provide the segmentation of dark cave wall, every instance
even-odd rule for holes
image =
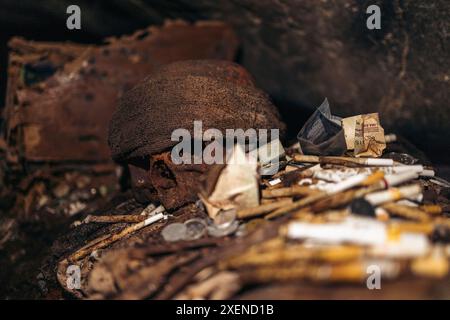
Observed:
[[[403,134],[429,153],[438,155],[439,160],[450,160],[450,144],[446,137],[450,119],[449,95],[450,73],[449,44],[450,18],[450,1],[446,0],[327,0],[229,0],[223,1],[201,0],[138,0],[133,2],[117,1],[76,1],[82,9],[82,29],[79,33],[66,31],[67,39],[97,40],[106,35],[125,33],[148,24],[160,24],[166,18],[183,18],[191,21],[211,18],[225,20],[234,27],[242,41],[242,49],[238,60],[255,76],[258,83],[274,97],[293,133],[299,129],[305,119],[324,97],[328,97],[335,113],[341,115],[378,111],[387,130],[394,130]],[[40,39],[47,34],[50,40],[55,24],[65,25],[65,13],[60,11],[71,1],[59,1],[57,7],[50,1],[43,1],[39,7],[34,1],[21,1],[21,12],[13,0],[3,0],[4,6],[11,13],[2,15],[1,26],[8,25],[8,18],[15,27],[24,11],[22,28],[16,28],[17,33],[34,30]],[[373,31],[366,28],[366,7],[371,4],[378,4],[382,9],[382,29]],[[45,21],[32,19],[31,12],[41,12],[46,17]],[[48,28],[47,33],[40,32],[39,28]]]
[[[328,97],[336,114],[343,115],[379,111],[385,128],[400,132],[430,153],[450,151],[450,144],[445,137],[450,127],[450,108],[448,104],[450,93],[450,56],[449,52],[450,12],[450,2],[445,0],[435,1],[365,1],[343,0],[326,1],[308,0],[301,1],[285,0],[201,1],[181,1],[177,2],[205,13],[209,17],[223,19],[231,23],[238,31],[243,42],[241,61],[255,76],[260,85],[272,94],[274,98],[283,102],[282,111],[291,127],[297,129],[302,123],[296,124],[289,115],[300,108],[311,109],[319,105],[324,97]],[[382,12],[382,30],[372,30],[366,28],[366,8],[371,4],[379,4]]]

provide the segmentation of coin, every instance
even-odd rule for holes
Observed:
[[[239,222],[235,220],[236,221],[231,222],[227,227],[219,227],[215,225],[211,225],[207,227],[208,233],[210,236],[217,237],[222,237],[233,234],[237,229],[239,225]]]
[[[236,219],[236,211],[235,209],[231,209],[229,210],[221,210],[214,218],[214,224],[219,228],[223,228],[225,229],[229,227]]]
[[[206,232],[206,224],[204,220],[202,219],[197,218],[193,218],[184,222],[184,224],[186,227],[186,233],[184,239],[185,240],[193,240],[201,238]]]
[[[168,225],[162,230],[161,234],[163,237],[165,241],[172,242],[183,240],[186,237],[187,229],[186,225],[182,223],[173,223]]]

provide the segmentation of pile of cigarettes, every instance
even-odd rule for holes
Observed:
[[[423,190],[431,185],[438,189],[449,189],[446,180],[434,177],[434,170],[418,164],[406,165],[389,158],[364,158],[325,156],[310,156],[297,153],[294,145],[285,152],[279,141],[272,141],[278,145],[280,169],[270,176],[259,176],[255,164],[228,163],[215,182],[215,189],[228,188],[229,192],[221,198],[216,193],[198,195],[202,200],[193,205],[194,210],[202,212],[195,217],[189,215],[174,222],[174,217],[164,207],[151,204],[138,215],[89,216],[81,223],[132,223],[125,228],[97,239],[73,253],[60,263],[59,269],[64,270],[71,264],[84,264],[93,259],[83,294],[90,298],[141,298],[149,296],[141,287],[135,288],[131,280],[124,281],[120,293],[108,291],[99,296],[99,291],[104,290],[105,261],[114,261],[106,268],[117,268],[117,261],[122,259],[131,265],[136,257],[169,254],[160,259],[174,259],[164,272],[174,273],[174,278],[181,276],[171,270],[193,255],[197,257],[199,265],[194,264],[182,286],[168,283],[173,292],[169,295],[163,287],[159,297],[183,299],[229,299],[250,285],[305,281],[317,284],[344,283],[365,286],[372,272],[378,273],[383,281],[390,281],[404,277],[443,279],[448,278],[450,250],[450,222],[447,205],[432,203],[425,198]],[[150,225],[156,225],[148,233],[159,234],[163,244],[109,252],[99,261],[98,252]],[[151,260],[144,270],[160,273],[162,267]],[[139,282],[155,281],[149,272],[148,279],[138,274],[130,273],[129,277],[141,277]],[[237,147],[233,151],[241,158],[245,153]],[[232,185],[227,185],[228,175],[233,176]],[[67,278],[60,271],[60,282]],[[203,248],[195,254],[192,248]]]
[[[428,184],[438,183],[445,187],[445,182],[433,179],[434,171],[421,165],[406,165],[390,159],[325,156],[314,156],[292,153],[288,158],[286,167],[270,177],[262,180],[261,201],[260,206],[237,210],[237,217],[249,224],[258,221],[283,219],[276,237],[253,246],[241,254],[222,262],[222,266],[230,269],[243,268],[248,269],[244,276],[256,282],[287,281],[306,279],[315,281],[342,282],[360,282],[366,280],[369,266],[379,266],[382,278],[393,279],[407,273],[427,277],[442,278],[448,275],[449,267],[450,247],[445,245],[449,241],[450,221],[439,204],[425,204],[422,190]]]

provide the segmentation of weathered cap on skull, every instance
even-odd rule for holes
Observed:
[[[110,123],[109,142],[113,159],[119,161],[125,161],[131,158],[145,156],[160,153],[169,149],[178,142],[171,140],[171,134],[175,129],[184,128],[188,130],[193,134],[193,122],[202,120],[203,130],[215,128],[225,132],[225,129],[267,129],[278,128],[282,134],[285,128],[281,121],[277,110],[266,94],[255,86],[252,78],[244,68],[232,62],[217,60],[189,60],[174,63],[164,66],[153,73],[135,87],[123,95]]]

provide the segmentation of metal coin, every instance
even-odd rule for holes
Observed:
[[[222,237],[230,235],[234,233],[237,229],[239,225],[239,222],[235,220],[236,221],[231,222],[228,227],[220,227],[213,225],[211,225],[207,227],[208,233],[210,236],[217,237]]]
[[[193,218],[184,222],[184,224],[186,227],[186,233],[184,239],[185,240],[193,240],[198,239],[205,235],[206,231],[206,224],[204,220],[202,219],[197,218]]]
[[[186,225],[181,223],[173,223],[168,225],[162,230],[161,234],[163,237],[165,241],[172,242],[183,240],[186,237],[187,229]]]
[[[236,211],[235,209],[232,209],[228,210],[221,210],[214,218],[214,224],[215,224],[217,228],[221,228],[226,229],[232,225],[236,220]]]

